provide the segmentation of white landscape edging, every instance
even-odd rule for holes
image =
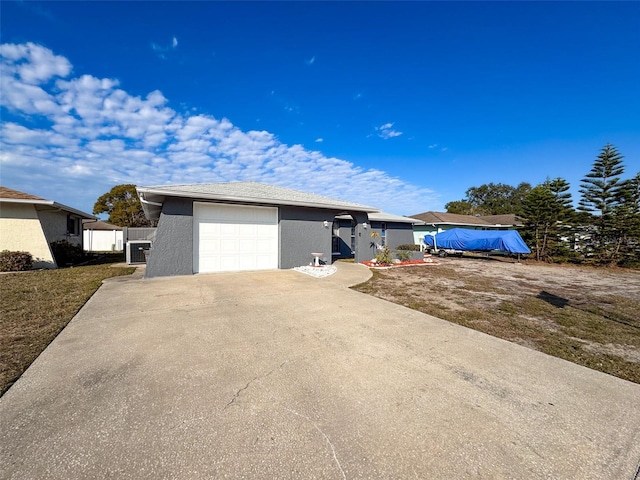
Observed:
[[[337,271],[336,267],[332,265],[325,265],[317,267],[313,266],[308,266],[294,267],[293,270],[318,278],[321,278],[329,276],[333,274]]]

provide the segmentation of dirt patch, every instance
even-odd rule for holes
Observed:
[[[640,271],[552,265],[490,257],[438,258],[439,265],[427,269],[418,267],[376,271],[370,281],[354,288],[358,290],[513,342],[636,382],[640,384]]]

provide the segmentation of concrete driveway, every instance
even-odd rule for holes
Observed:
[[[0,474],[2,478],[51,479],[348,478],[409,478],[634,479],[640,457],[640,385],[626,382],[345,288],[368,278],[369,270],[359,265],[339,264],[339,272],[321,280],[293,271],[220,274],[150,280],[113,279],[104,284],[67,327],[0,401]]]

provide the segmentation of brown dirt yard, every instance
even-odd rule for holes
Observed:
[[[376,270],[369,281],[353,288],[358,290],[488,334],[640,384],[640,271],[543,264],[527,261],[518,264],[514,259],[480,256],[466,257],[437,259],[438,265],[419,266]]]

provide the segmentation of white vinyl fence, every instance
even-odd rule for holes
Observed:
[[[88,252],[118,252],[123,251],[123,230],[83,230],[83,240],[84,250]]]

